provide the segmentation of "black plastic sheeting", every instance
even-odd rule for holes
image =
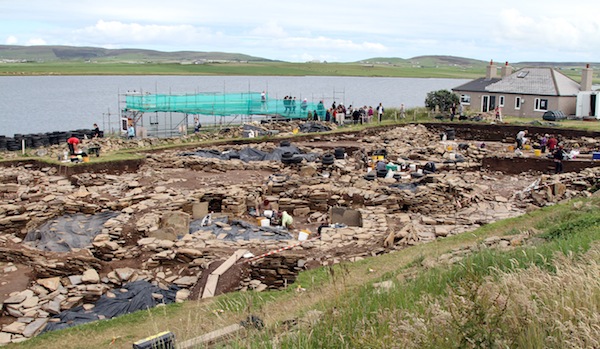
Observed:
[[[201,226],[202,220],[195,220],[190,223],[190,234],[199,231],[210,231],[216,236],[223,234],[228,234],[222,239],[230,241],[249,240],[255,239],[260,240],[291,240],[293,238],[286,228],[280,226],[274,227],[264,227],[253,225],[243,221],[237,220],[232,220],[230,223],[227,217],[220,217],[211,221],[211,224],[206,226]],[[223,223],[227,225],[224,227],[218,223]]]
[[[305,133],[324,132],[333,130],[329,127],[321,124],[308,122],[303,124],[299,125],[299,128],[300,132]]]
[[[222,152],[214,150],[204,150],[200,149],[194,152],[181,153],[180,156],[198,156],[208,158],[214,158],[224,160],[239,159],[245,162],[254,161],[281,161],[283,153],[289,152],[292,153],[294,158],[300,157],[310,162],[314,161],[318,159],[318,154],[312,153],[302,154],[300,150],[295,146],[291,145],[289,146],[281,146],[275,149],[271,152],[266,152],[250,147],[239,150],[240,151],[234,150]]]
[[[95,236],[101,233],[104,223],[110,219],[116,217],[119,213],[107,211],[92,215],[78,214],[70,214],[55,218],[49,221],[32,231],[28,232],[24,240],[27,245],[44,251],[61,252],[68,252],[75,248],[85,248],[90,246]]]
[[[107,319],[141,310],[152,308],[160,304],[167,304],[175,302],[176,294],[180,288],[173,284],[168,290],[164,290],[144,280],[140,280],[126,284],[121,288],[110,291],[117,297],[110,298],[104,295],[95,303],[95,307],[87,311],[81,305],[70,310],[64,311],[52,318],[61,320],[58,322],[49,321],[43,332],[47,332],[67,328],[102,319]],[[152,295],[153,293],[163,295],[162,300],[156,300]]]

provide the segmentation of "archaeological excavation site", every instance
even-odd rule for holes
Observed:
[[[0,166],[0,345],[25,341],[40,334],[174,302],[198,301],[230,292],[258,292],[293,287],[298,274],[304,270],[357,261],[468,232],[487,224],[513,217],[572,198],[590,196],[599,189],[600,162],[594,158],[600,149],[600,133],[535,126],[444,123],[394,125],[328,132],[329,124],[293,122],[253,125],[253,131],[262,137],[246,138],[247,128],[239,127],[174,139],[124,139],[104,138],[95,140],[105,154],[126,149],[141,156],[134,160],[96,161],[70,165],[6,155]],[[555,162],[534,143],[545,134],[555,134],[570,154],[562,173],[555,173]],[[532,145],[519,152],[514,151],[515,134],[527,127]],[[56,145],[37,150],[47,158],[59,159],[66,146]],[[522,243],[521,239],[496,241],[505,246]]]

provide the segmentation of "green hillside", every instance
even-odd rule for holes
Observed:
[[[210,60],[243,61],[265,62],[272,61],[267,59],[237,53],[184,51],[168,52],[140,49],[109,49],[94,47],[50,46],[26,46],[0,45],[0,60],[23,60],[36,62],[53,61],[89,60],[108,61],[133,61],[172,62],[187,61]]]

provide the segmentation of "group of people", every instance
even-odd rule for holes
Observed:
[[[67,143],[69,151],[69,155],[74,156],[80,153],[79,145],[83,142],[78,137],[72,136],[67,139]],[[94,122],[92,130],[91,135],[93,139],[98,138],[102,135],[97,124],[95,123]]]
[[[553,135],[545,134],[538,139],[538,145],[540,152],[544,154],[548,151],[555,164],[555,173],[563,173],[563,161],[569,157],[566,153],[562,144],[561,145],[557,136]],[[529,140],[525,137],[529,134],[528,130],[522,130],[517,133],[516,140],[516,151],[522,151],[525,143]]]
[[[259,217],[264,217],[270,221],[270,225],[277,226],[281,226],[285,228],[293,228],[293,217],[286,211],[280,211],[272,205],[270,201],[263,196],[257,194],[255,198],[254,207],[254,212],[250,212],[250,214]]]
[[[381,123],[385,110],[381,102],[376,108],[369,106],[354,107],[350,104],[347,108],[343,103],[338,104],[334,101],[329,109],[325,109],[322,101],[321,100],[314,111],[308,111],[307,116],[307,120],[333,122],[339,125],[343,125],[350,120],[350,123],[357,124],[364,124],[373,122],[374,115],[377,115],[377,121]],[[401,116],[404,117],[404,108],[402,104],[401,111]]]

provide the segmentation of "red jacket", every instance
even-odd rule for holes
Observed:
[[[75,145],[80,143],[80,140],[76,137],[70,137],[67,141],[68,144],[72,144]]]

